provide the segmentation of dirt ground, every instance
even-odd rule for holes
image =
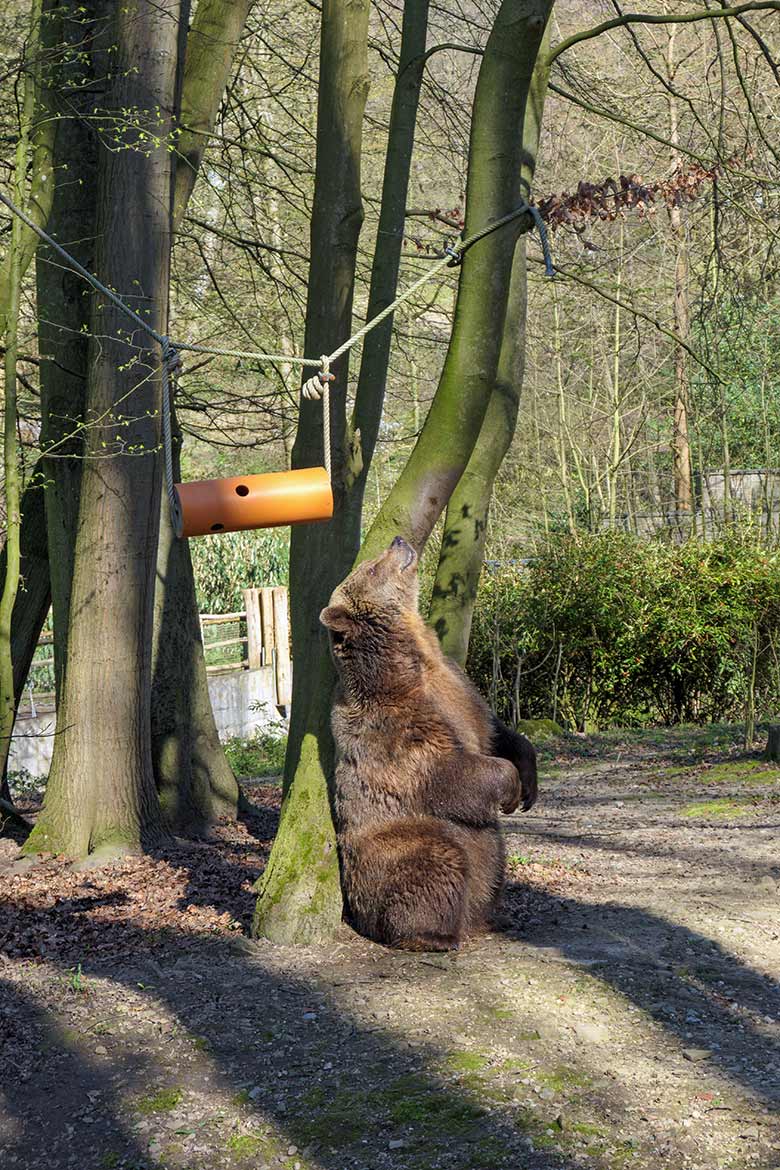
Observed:
[[[1,1170],[286,1168],[290,1170],[475,1170],[506,1166],[523,1170],[780,1168],[780,855],[780,771],[738,751],[728,729],[557,741],[544,755],[541,799],[532,813],[507,820],[509,869],[503,930],[468,942],[456,956],[410,956],[368,944],[346,929],[328,946],[295,949],[251,942],[246,936],[256,879],[273,833],[279,794],[273,784],[251,786],[261,811],[240,826],[221,826],[213,844],[176,846],[154,858],[131,858],[104,870],[74,869],[53,860],[30,868],[10,842],[0,843],[0,1161]]]

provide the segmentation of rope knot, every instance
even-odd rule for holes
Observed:
[[[175,377],[182,367],[182,361],[180,353],[175,344],[165,335],[162,340],[162,359],[168,373],[171,377]]]
[[[335,376],[330,371],[330,360],[328,355],[322,355],[320,359],[320,368],[318,372],[304,383],[302,387],[302,395],[305,399],[318,401],[323,398],[324,393],[329,383],[335,380]]]

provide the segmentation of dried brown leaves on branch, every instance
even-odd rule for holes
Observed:
[[[609,177],[597,184],[581,180],[573,194],[566,192],[550,195],[539,201],[538,206],[543,219],[553,228],[567,224],[579,232],[594,220],[613,221],[626,211],[635,211],[641,216],[652,215],[659,204],[671,208],[696,199],[704,185],[714,182],[722,171],[721,163],[706,167],[698,162],[676,168],[671,177],[647,183],[637,174],[619,175],[617,179]]]
[[[724,169],[720,162],[708,167],[698,162],[676,168],[668,178],[646,182],[637,174],[608,177],[598,184],[580,180],[575,192],[554,193],[540,200],[537,205],[543,220],[553,229],[567,225],[579,233],[595,221],[613,221],[626,212],[636,212],[641,217],[653,215],[658,206],[675,207],[698,198],[703,187],[715,181]],[[408,210],[406,216],[424,218],[462,231],[464,224],[463,213],[459,207],[452,210],[437,208]],[[438,255],[439,251],[431,241],[409,235],[403,243],[413,244],[419,254]]]

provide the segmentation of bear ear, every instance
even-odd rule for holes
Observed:
[[[346,633],[350,631],[354,625],[354,621],[348,610],[342,605],[332,605],[323,609],[320,614],[320,621],[323,626],[335,632]]]

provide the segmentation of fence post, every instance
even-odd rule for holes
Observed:
[[[273,588],[273,614],[276,656],[275,654],[276,700],[277,706],[289,707],[291,701],[292,691],[292,677],[289,646],[288,593],[284,585]]]
[[[260,589],[260,601],[262,621],[263,663],[267,666],[272,665],[274,660],[275,634],[274,628],[272,588],[268,587]]]
[[[250,670],[259,669],[262,665],[263,636],[261,614],[259,599],[259,590],[255,588],[246,588],[244,592],[244,598],[246,614],[247,636],[247,649],[248,665]]]

